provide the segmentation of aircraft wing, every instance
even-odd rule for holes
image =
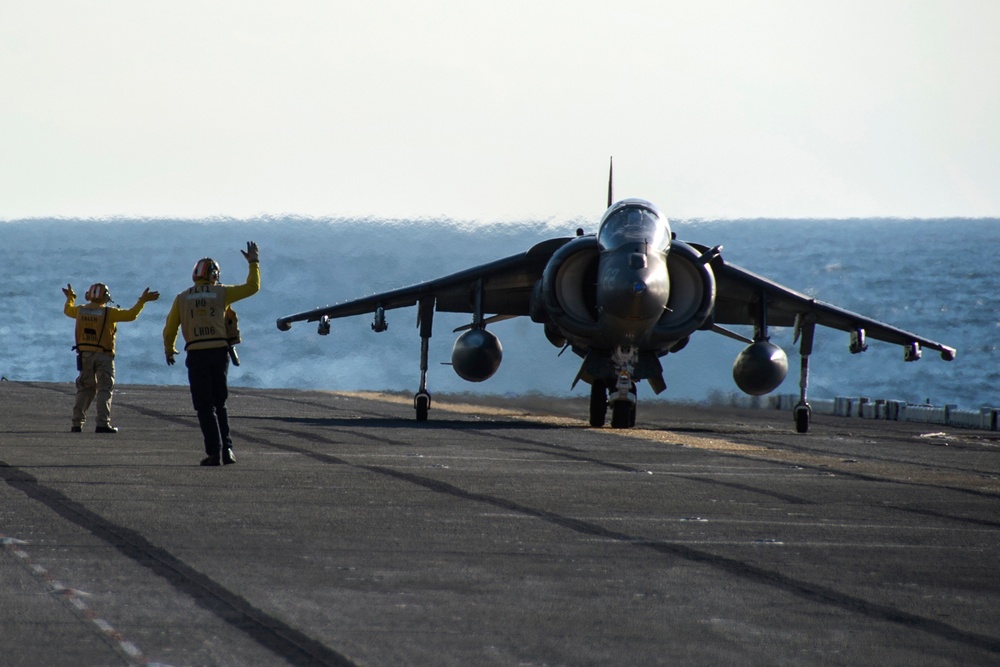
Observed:
[[[715,324],[754,324],[761,297],[767,301],[767,326],[795,326],[799,316],[820,325],[848,332],[863,329],[869,338],[909,347],[915,342],[923,348],[937,350],[945,360],[953,360],[957,350],[937,342],[805,295],[737,266],[724,262],[721,257],[716,257],[711,264],[717,283]]]
[[[286,329],[295,321],[317,321],[324,317],[333,319],[374,312],[380,307],[386,310],[416,305],[423,298],[434,297],[437,311],[474,313],[477,290],[482,283],[482,312],[509,317],[528,315],[532,290],[552,254],[572,238],[551,238],[537,244],[526,252],[467,269],[444,277],[401,288],[278,318],[277,324],[280,329]]]

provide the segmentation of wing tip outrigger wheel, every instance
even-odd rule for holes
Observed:
[[[812,408],[807,402],[800,402],[793,410],[793,416],[798,434],[799,433],[808,433],[811,420]]]
[[[414,406],[416,413],[416,420],[421,422],[428,420],[428,413],[431,406],[431,395],[425,389],[415,394],[414,399]]]

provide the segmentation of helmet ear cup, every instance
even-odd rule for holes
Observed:
[[[218,281],[220,274],[220,268],[218,263],[214,260],[210,258],[202,258],[196,264],[193,270],[192,277],[194,281],[202,280],[213,281]]]
[[[110,294],[109,289],[104,283],[95,283],[88,288],[86,295],[87,300],[93,302],[103,302],[110,301]]]

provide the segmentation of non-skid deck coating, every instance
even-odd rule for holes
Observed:
[[[1000,662],[1000,436],[994,433],[818,416],[809,435],[798,435],[788,414],[643,402],[637,429],[629,432],[585,427],[586,401],[533,397],[502,399],[436,397],[429,422],[416,424],[409,396],[233,389],[229,405],[239,462],[220,468],[200,468],[200,437],[186,387],[119,386],[112,409],[118,435],[69,434],[72,384],[0,383],[0,665],[606,665],[995,664]]]

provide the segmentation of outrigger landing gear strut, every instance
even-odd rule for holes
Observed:
[[[802,433],[808,432],[811,420],[811,408],[807,401],[807,393],[809,377],[809,357],[812,352],[816,325],[815,316],[805,315],[800,315],[796,324],[796,339],[800,339],[800,400],[792,410],[797,432]]]
[[[431,396],[426,387],[426,381],[428,366],[429,340],[432,334],[432,327],[435,299],[431,297],[420,298],[418,309],[418,326],[420,330],[421,343],[420,362],[420,386],[414,397],[414,405],[417,421],[426,421],[431,404]]]

